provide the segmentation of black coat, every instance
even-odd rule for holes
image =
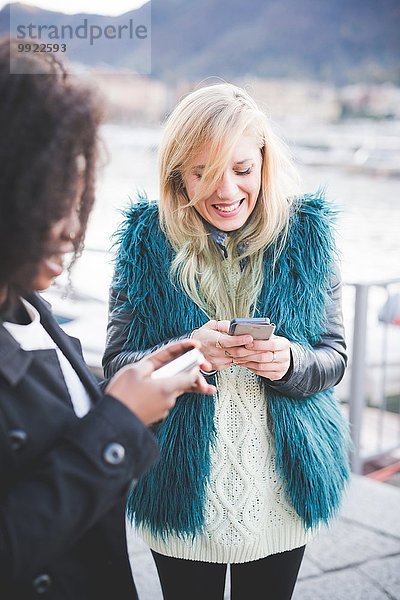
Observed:
[[[158,447],[152,435],[140,420],[121,403],[102,393],[96,380],[83,361],[78,340],[69,337],[58,326],[45,302],[35,293],[26,298],[40,313],[43,326],[74,367],[93,402],[93,409],[81,420],[75,415],[55,350],[24,351],[0,322],[0,600],[22,600],[40,597],[53,600],[133,600],[136,596],[126,548],[125,529],[125,499],[132,480],[141,476],[158,456]]]

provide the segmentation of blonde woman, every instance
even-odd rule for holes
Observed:
[[[181,101],[167,120],[160,149],[160,203],[141,201],[129,210],[119,233],[119,249],[111,294],[108,342],[103,364],[108,375],[172,339],[189,336],[202,342],[204,354],[215,370],[208,375],[218,388],[212,400],[189,394],[180,398],[166,420],[154,429],[161,447],[161,460],[143,477],[129,498],[128,513],[153,552],[166,600],[223,599],[227,564],[231,566],[231,599],[265,598],[280,600],[291,598],[306,543],[320,526],[337,512],[348,473],[347,458],[347,430],[331,388],[342,379],[347,361],[341,312],[340,282],[336,271],[331,208],[320,194],[299,196],[299,180],[284,147],[272,131],[267,119],[244,90],[227,83],[198,89]],[[276,334],[269,341],[257,341],[248,335],[228,335],[229,321],[235,317],[269,317],[276,325]]]

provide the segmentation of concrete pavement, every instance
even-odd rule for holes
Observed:
[[[316,539],[308,545],[293,598],[293,600],[400,600],[400,488],[371,480],[365,477],[353,476],[340,517],[327,529],[322,530]],[[128,541],[133,571],[139,594],[140,600],[163,600],[155,567],[149,549],[129,530]],[[249,598],[249,600],[278,600],[259,595],[260,599]],[[229,581],[227,581],[225,599],[229,600]]]

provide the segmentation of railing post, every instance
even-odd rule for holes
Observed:
[[[352,362],[350,390],[349,415],[353,448],[351,452],[351,471],[357,474],[362,474],[363,468],[363,462],[361,454],[361,442],[362,420],[365,403],[366,351],[367,345],[367,324],[369,284],[355,284],[354,324],[353,337]]]

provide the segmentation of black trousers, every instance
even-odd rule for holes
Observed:
[[[293,550],[272,555],[262,559],[250,562],[230,565],[231,577],[231,600],[291,600],[292,594],[304,553],[305,546]],[[161,583],[164,600],[223,600],[227,565],[218,563],[211,563],[173,558],[162,555],[152,551]]]

